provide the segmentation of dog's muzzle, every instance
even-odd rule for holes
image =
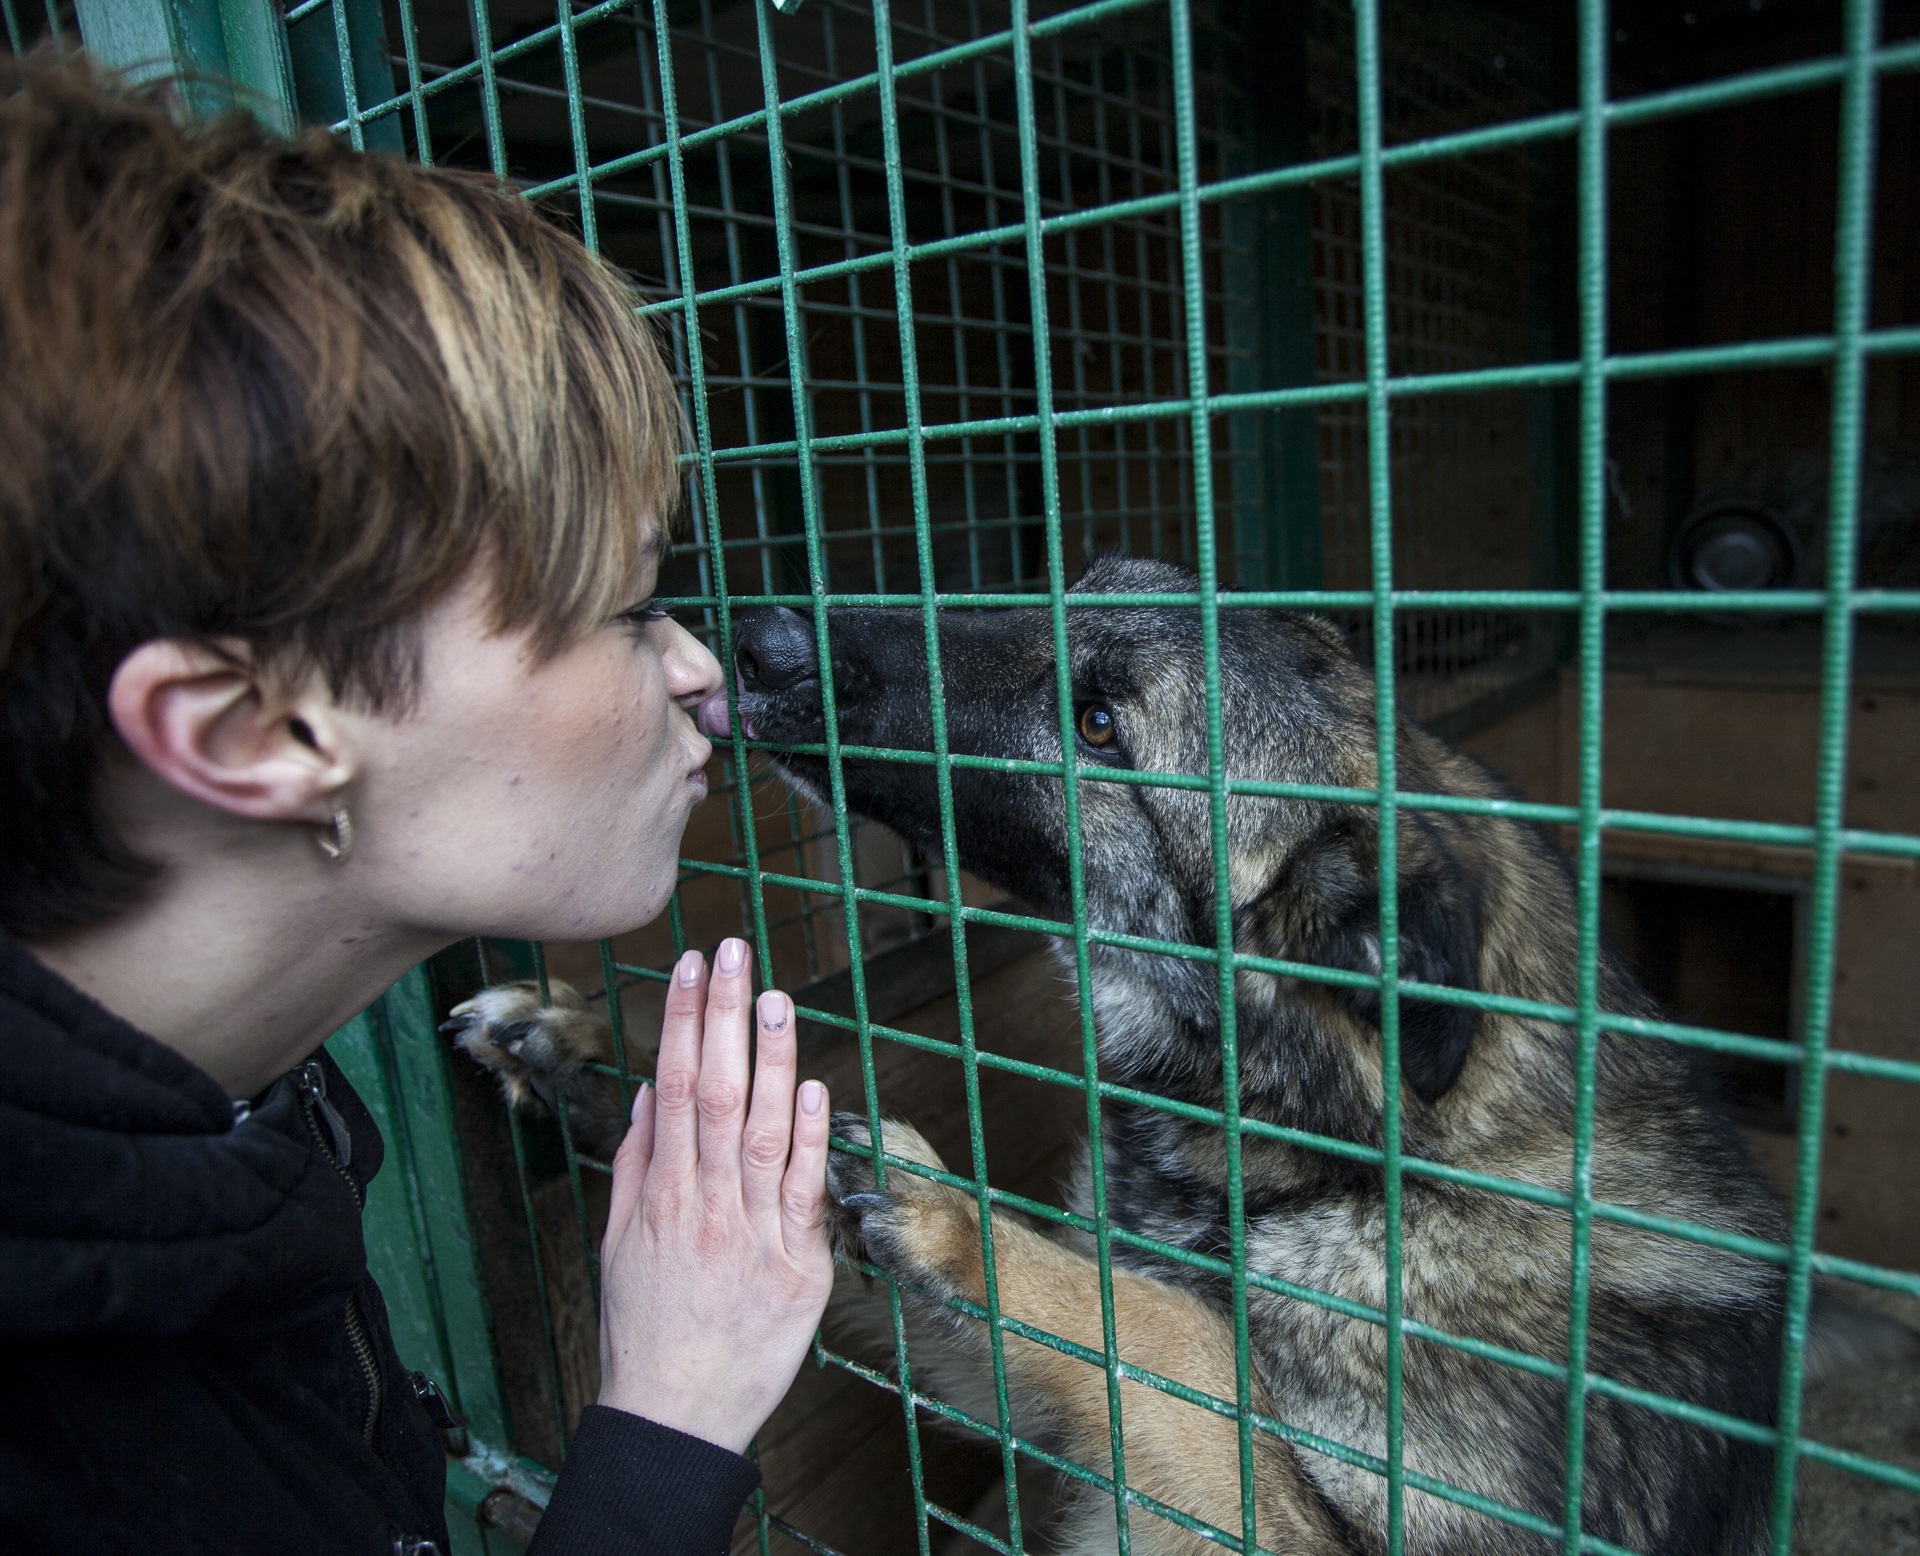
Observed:
[[[812,622],[792,609],[777,607],[748,611],[736,618],[734,638],[734,690],[743,731],[750,738],[758,738],[770,724],[786,724],[780,700],[817,682],[819,673]],[[703,731],[723,739],[728,732],[728,704],[724,692],[708,700],[700,709],[698,722]]]
[[[750,610],[736,619],[734,663],[742,693],[783,693],[818,675],[813,626],[803,616],[785,607]]]

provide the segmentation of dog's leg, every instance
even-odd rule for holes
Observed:
[[[530,1113],[555,1110],[560,1092],[566,1092],[568,1124],[577,1148],[594,1157],[609,1161],[625,1135],[629,1119],[616,1081],[587,1067],[612,1060],[610,1027],[568,983],[549,980],[549,1004],[542,1005],[538,984],[530,981],[488,986],[454,1009],[440,1030],[453,1035],[457,1046],[497,1078],[509,1106]]]
[[[880,1191],[869,1160],[837,1151],[829,1162],[829,1190],[836,1207],[834,1229],[844,1252],[865,1255],[900,1281],[920,1316],[940,1323],[983,1365],[989,1354],[985,1326],[945,1305],[954,1296],[984,1306],[986,1293],[976,1201],[964,1193],[895,1168]],[[1126,1483],[1160,1502],[1231,1533],[1241,1528],[1239,1449],[1235,1421],[1142,1383],[1121,1385]],[[1233,1334],[1218,1313],[1187,1291],[1124,1269],[1112,1271],[1118,1353],[1124,1361],[1220,1399],[1235,1397]],[[1010,1217],[996,1214],[992,1224],[1001,1314],[1098,1352],[1103,1346],[1097,1265]],[[1103,1473],[1112,1473],[1107,1377],[1102,1369],[1050,1347],[1008,1333],[1003,1350],[1017,1426],[1034,1421],[1055,1438],[1066,1455]],[[1259,1544],[1266,1550],[1310,1556],[1343,1556],[1348,1551],[1335,1522],[1305,1480],[1289,1444],[1256,1433],[1254,1459]],[[1136,1506],[1129,1519],[1134,1550],[1168,1556],[1216,1548],[1196,1534]],[[1090,1504],[1077,1516],[1074,1552],[1111,1549],[1111,1515]],[[910,1126],[889,1122],[884,1147],[895,1156],[938,1168],[940,1159]],[[869,1135],[857,1115],[837,1114],[833,1133],[864,1144]]]

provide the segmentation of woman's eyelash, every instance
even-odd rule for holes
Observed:
[[[653,623],[670,620],[673,613],[669,608],[653,602],[648,602],[623,611],[617,619],[631,626],[638,627]]]

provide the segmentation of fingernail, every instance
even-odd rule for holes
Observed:
[[[745,942],[737,938],[729,938],[722,941],[717,951],[716,964],[719,971],[729,975],[737,973],[745,964],[747,949]]]
[[[690,949],[683,954],[677,965],[677,978],[682,985],[691,986],[697,983],[701,967],[701,957],[698,951]]]
[[[758,997],[757,1008],[761,1025],[771,1031],[781,1031],[787,1026],[787,1004],[785,996],[777,990],[767,990]]]
[[[816,1080],[810,1080],[802,1084],[799,1093],[799,1101],[802,1112],[808,1116],[818,1116],[822,1111],[826,1102],[826,1090],[823,1084]]]

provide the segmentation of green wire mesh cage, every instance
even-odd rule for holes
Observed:
[[[1911,527],[1920,307],[1910,279],[1920,18],[1910,7],[1668,7],[1151,0],[600,0],[316,0],[2,5],[14,49],[78,33],[112,64],[170,63],[233,79],[263,117],[327,125],[358,147],[503,175],[632,274],[670,344],[690,415],[692,526],[666,587],[726,662],[741,609],[787,604],[824,632],[829,607],[891,604],[925,613],[943,846],[916,849],[848,812],[831,713],[824,803],[790,794],[739,730],[688,836],[679,891],[664,922],[602,946],[466,945],[415,973],[333,1042],[394,1147],[368,1209],[369,1241],[407,1358],[439,1377],[465,1418],[450,1488],[460,1550],[505,1550],[536,1514],[593,1381],[594,1224],[606,1177],[560,1127],[510,1116],[431,1036],[449,1005],[490,978],[564,976],[606,1004],[623,1083],[644,1074],[668,968],[683,947],[745,933],[762,979],[797,992],[811,1062],[835,1069],[838,1101],[876,1119],[942,1087],[966,1158],[947,1182],[1091,1238],[1105,1273],[1126,1227],[1065,1212],[1039,1185],[1111,1094],[1095,1051],[1087,952],[1113,933],[1087,917],[1076,851],[1071,920],[1039,919],[962,871],[955,848],[934,611],[1042,606],[1064,662],[1071,582],[1084,558],[1112,550],[1186,562],[1216,692],[1221,613],[1260,606],[1317,610],[1341,624],[1377,681],[1377,789],[1299,796],[1375,806],[1388,840],[1402,811],[1493,813],[1561,829],[1578,867],[1578,1001],[1524,1012],[1572,1025],[1580,1043],[1571,1193],[1465,1174],[1568,1214],[1574,1275],[1564,1363],[1408,1325],[1400,1275],[1399,1186],[1442,1170],[1403,1152],[1400,1098],[1389,1088],[1381,1145],[1361,1151],[1387,1185],[1383,1295],[1350,1315],[1384,1330],[1388,1411],[1381,1451],[1320,1437],[1254,1409],[1247,1336],[1244,1217],[1222,1259],[1239,1343],[1235,1397],[1191,1400],[1235,1423],[1243,1517],[1197,1533],[1229,1550],[1262,1549],[1252,1493],[1255,1440],[1265,1433],[1381,1478],[1393,1551],[1414,1489],[1577,1550],[1618,1550],[1579,1528],[1587,1402],[1619,1398],[1774,1449],[1773,1550],[1793,1548],[1795,1495],[1817,1471],[1920,1509],[1920,1464],[1806,1434],[1805,1336],[1815,1275],[1920,1298],[1912,1243],[1823,1232],[1823,1160],[1842,1149],[1828,1092],[1868,1084],[1909,1111],[1920,1063],[1895,975],[1879,1025],[1847,1015],[1843,936],[1916,924],[1906,892],[1920,849],[1910,790],[1911,719],[1864,756],[1865,727],[1916,686],[1920,519]],[[999,1312],[989,1236],[987,1304],[1001,1389],[987,1416],[916,1389],[896,1304],[891,1366],[820,1344],[781,1429],[833,1452],[769,1468],[738,1549],[1022,1549],[1026,1469],[1052,1468],[1113,1505],[1118,1549],[1147,1521],[1195,1522],[1127,1484],[1124,1463],[1073,1464],[1018,1433],[1000,1371],[1004,1333],[1040,1340],[1106,1373],[1120,1442],[1121,1355],[1104,1278],[1104,1351],[1033,1332]],[[1630,1388],[1587,1367],[1587,1263],[1595,1224],[1630,1225],[1783,1266],[1789,1284],[1777,1427]],[[1601,1031],[1697,1050],[1768,1109],[1792,1237],[1775,1247],[1594,1197],[1592,1072]],[[1400,1356],[1411,1331],[1561,1386],[1566,1503],[1558,1522],[1410,1472],[1402,1445]],[[1735,668],[1797,653],[1804,773],[1783,808],[1634,780],[1635,696],[1683,662]],[[1673,1021],[1611,1014],[1598,989],[1603,912],[1654,960],[1678,890],[1766,898],[1728,932],[1782,967],[1777,1020],[1671,998]],[[1400,711],[1465,744],[1542,707],[1557,750],[1534,801],[1472,801],[1400,790],[1393,727]],[[1143,948],[1212,964],[1226,1015],[1221,1139],[1236,1197],[1242,1141],[1269,1127],[1239,1110],[1226,814],[1230,793],[1217,694],[1206,727],[1217,938]],[[1711,292],[1736,166],[1753,182],[1804,174],[1816,209],[1783,235],[1729,227],[1722,247],[1766,239],[1794,248],[1769,312]],[[1064,943],[1078,998],[1025,1047],[1023,960],[1044,938]],[[1015,1081],[1053,1096],[1048,1135],[1007,1171],[985,1137]],[[1400,970],[1391,843],[1381,862],[1382,1064],[1396,1072]],[[819,1492],[834,1475],[899,1515],[876,1536]],[[1058,771],[1071,831],[1091,768]],[[1773,119],[1812,130],[1774,156],[1759,129]],[[958,1473],[934,1424],[984,1446]]]

